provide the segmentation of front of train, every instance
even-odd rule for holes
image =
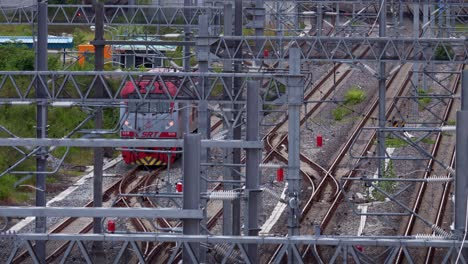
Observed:
[[[178,119],[177,105],[172,102],[168,101],[168,93],[173,96],[176,92],[177,88],[174,82],[167,81],[163,83],[161,82],[142,81],[132,82],[130,81],[125,84],[121,94],[122,98],[127,99],[125,103],[125,107],[121,109],[121,117],[122,123],[120,133],[121,138],[152,139],[175,139],[178,135],[178,128],[179,124]],[[168,162],[173,163],[177,156],[175,147],[171,148],[126,148],[122,152],[123,160],[128,164],[133,164],[151,166],[167,165]],[[154,100],[142,103],[131,99],[137,99],[146,94],[149,89],[149,91],[146,97]],[[139,88],[140,96],[135,89],[135,83]]]

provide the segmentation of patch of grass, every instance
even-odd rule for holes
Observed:
[[[47,184],[51,184],[59,182],[56,175],[48,175],[46,178],[46,182]]]
[[[453,126],[456,125],[456,120],[448,120],[447,125]]]
[[[437,142],[433,139],[429,138],[425,138],[420,141],[427,144],[434,144]]]
[[[366,99],[366,92],[364,91],[359,87],[355,85],[354,85],[346,92],[344,96],[345,104],[348,105],[354,105],[358,104],[362,102]]]
[[[439,46],[435,49],[434,54],[435,59],[438,60],[448,60],[454,56],[454,52],[452,47],[445,45],[445,47],[443,46]]]
[[[396,182],[392,181],[382,181],[377,184],[377,186],[385,192],[390,194],[393,193],[396,187]],[[383,178],[396,178],[396,174],[394,169],[393,162],[391,159],[388,164],[387,169],[383,175]],[[385,201],[386,196],[382,193],[377,190],[374,190],[372,194],[375,199],[379,201]]]
[[[427,97],[428,93],[428,91],[422,89],[418,89],[417,93],[419,98],[418,99],[420,111],[421,110],[425,109],[423,108],[425,107],[431,103],[432,99],[433,98]]]
[[[215,84],[210,94],[210,98],[212,97],[217,98],[221,96],[223,94],[224,88],[222,83],[219,83]]]
[[[408,146],[409,144],[409,143],[401,139],[397,138],[387,138],[385,142],[386,147],[396,148]]]
[[[64,162],[69,163],[76,165],[84,166],[88,165],[93,164],[93,149],[91,148],[70,148],[70,150],[64,161]],[[51,153],[55,156],[59,158],[63,157],[64,153],[65,153],[66,149],[65,147],[60,147],[56,149]]]
[[[348,108],[344,106],[339,106],[333,110],[332,111],[333,118],[337,121],[339,121],[343,120],[345,116],[346,116],[352,113],[351,109]]]
[[[0,31],[3,36],[32,36],[32,27],[29,25],[0,25]]]
[[[30,196],[30,194],[23,188],[15,188],[14,185],[18,180],[19,179],[15,176],[11,175],[4,175],[4,176],[0,178],[0,201],[6,201],[10,202],[15,203],[21,202],[27,200]]]
[[[366,99],[366,92],[362,90],[359,86],[355,85],[354,85],[348,89],[344,95],[344,105],[339,106],[333,110],[332,111],[333,118],[337,121],[341,121],[345,117],[353,112],[352,106],[356,105],[362,102]]]

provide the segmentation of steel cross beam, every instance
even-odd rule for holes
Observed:
[[[128,217],[157,218],[180,219],[202,219],[203,215],[201,210],[164,208],[102,208],[64,207],[16,207],[0,206],[0,216],[9,217],[27,217],[31,216],[40,217],[97,217],[101,218],[106,217]]]
[[[183,139],[94,139],[84,138],[80,139],[62,138],[46,138],[42,139],[30,138],[0,138],[0,146],[39,146],[43,147],[46,146],[51,147],[49,146],[84,147],[126,147],[133,148],[144,147],[148,148],[157,147],[163,148],[178,147],[183,147]],[[225,148],[263,149],[263,145],[261,141],[228,140],[214,140],[206,139],[201,141],[202,148],[212,148],[214,147]]]
[[[468,42],[465,35],[459,38],[425,38],[403,37],[387,37],[341,36],[330,37],[326,36],[307,36],[302,37],[292,36],[284,36],[280,37],[270,36],[245,36],[241,37],[233,36],[222,36],[209,39],[212,43],[212,52],[218,56],[220,61],[225,59],[236,60],[258,60],[263,58],[263,48],[259,51],[255,51],[255,45],[259,45],[262,47],[276,47],[280,43],[287,43],[288,48],[298,47],[301,51],[300,58],[302,62],[331,62],[344,63],[371,62],[397,62],[401,64],[408,62],[414,62],[455,63],[462,64],[468,62]],[[447,60],[438,60],[434,54],[428,54],[424,52],[427,48],[438,49],[442,49],[447,56]],[[280,61],[287,60],[289,56],[287,52],[275,52],[270,54],[270,61],[278,60]],[[241,49],[250,51],[247,53],[243,53],[241,59],[236,58],[237,52],[230,53],[226,52],[228,49],[228,43],[238,43],[234,48],[235,52]],[[365,56],[358,56],[352,52],[353,48],[357,46],[370,49]]]
[[[133,25],[152,25],[176,27],[182,27],[189,26],[195,29],[197,26],[197,17],[202,14],[210,15],[209,21],[211,25],[217,26],[216,16],[222,15],[222,7],[210,6],[211,7],[189,6],[167,6],[145,5],[105,5],[105,23],[111,25],[120,25],[124,26]],[[92,25],[95,21],[95,16],[91,5],[48,5],[48,25]],[[335,6],[344,5],[355,7],[350,9],[358,10],[364,6],[373,6],[376,2],[372,0],[367,1],[294,1],[288,4],[289,9],[303,10],[310,13],[303,13],[295,14],[301,17],[314,15],[313,10],[317,10],[318,5],[323,5],[326,9],[325,15],[332,16],[336,16]],[[0,24],[32,24],[37,18],[36,9],[32,6],[22,6],[18,4],[11,6],[3,4],[0,8]],[[441,9],[446,10],[450,10],[450,15],[462,22],[466,16],[465,8],[468,6],[463,0],[446,1]],[[275,9],[268,2],[264,6],[267,13],[275,14],[267,11]],[[351,11],[342,14],[343,17],[348,16],[356,17],[356,13]],[[371,18],[375,17],[376,13],[360,14]],[[426,4],[440,4],[440,1],[427,1]],[[244,22],[249,20],[247,16],[248,12],[244,12]],[[188,8],[192,12],[185,12]]]
[[[100,72],[96,71],[82,72],[4,72],[0,72],[0,91],[9,96],[0,96],[0,104],[31,104],[37,101],[34,95],[36,88],[36,83],[41,83],[46,88],[45,97],[48,103],[61,102],[70,106],[86,104],[123,106],[122,101],[144,102],[153,101],[171,101],[180,100],[190,102],[203,100],[212,101],[222,101],[241,105],[245,104],[245,98],[243,94],[247,89],[245,81],[241,82],[237,90],[233,91],[226,81],[226,77],[237,77],[249,80],[253,78],[268,78],[273,80],[271,85],[285,75],[282,73],[278,74],[250,73],[184,73],[180,72],[164,73],[118,72]],[[165,92],[166,99],[150,99],[150,90],[145,93],[138,93],[134,99],[122,98],[120,94],[127,83],[131,83],[136,87],[141,79],[147,80],[151,83],[161,83]],[[210,82],[204,93],[200,93],[196,86],[204,78]],[[104,93],[98,96],[93,88],[95,83],[102,83]],[[171,95],[165,85],[168,81],[174,84],[177,90],[175,94]],[[226,96],[220,95],[219,91],[220,87],[224,91]],[[83,78],[89,80],[83,82]]]
[[[34,249],[31,245],[33,240],[46,240],[67,241],[71,242],[61,260],[62,264],[68,258],[74,245],[78,245],[79,251],[88,263],[93,263],[83,243],[85,241],[102,241],[106,243],[112,243],[113,247],[117,247],[119,252],[112,263],[119,263],[126,248],[132,244],[133,253],[139,258],[140,263],[146,263],[137,242],[141,241],[148,242],[176,242],[173,255],[180,251],[182,245],[190,254],[188,261],[192,263],[199,263],[194,254],[195,250],[191,243],[202,241],[223,257],[222,264],[233,258],[246,263],[252,263],[244,247],[250,244],[256,244],[283,245],[282,249],[277,255],[274,262],[279,264],[289,248],[292,255],[291,260],[298,263],[304,263],[304,258],[299,252],[299,246],[307,245],[312,246],[319,245],[327,249],[331,253],[329,257],[316,255],[308,256],[308,259],[313,258],[315,262],[340,263],[339,259],[345,260],[352,258],[355,263],[374,263],[383,261],[382,256],[386,258],[385,263],[393,263],[399,248],[402,247],[406,259],[411,263],[418,253],[418,247],[437,245],[438,248],[444,250],[441,254],[443,258],[442,263],[449,263],[450,257],[462,247],[466,249],[468,245],[461,242],[453,240],[395,239],[382,237],[374,238],[352,237],[341,239],[337,237],[303,237],[294,239],[266,237],[258,239],[250,239],[250,237],[214,236],[191,236],[169,235],[158,233],[150,234],[110,234],[105,234],[100,237],[90,234],[51,234],[47,235],[35,234],[7,234],[2,237],[14,241],[11,253],[6,252],[8,259],[7,263],[11,262],[22,247],[26,248],[34,263],[39,263]],[[367,256],[357,250],[356,245],[362,248],[369,247],[384,252],[376,256]],[[227,250],[222,250],[215,245],[225,245]],[[460,259],[465,262],[463,255]],[[121,243],[121,247],[115,245]]]
[[[222,14],[222,8],[217,7],[185,6],[168,6],[138,5],[104,5],[104,23],[110,25],[119,25],[124,26],[135,25],[148,26],[153,25],[172,27],[190,27],[194,29],[198,28],[198,16],[202,14],[210,15],[209,20],[210,26],[220,26],[216,24],[216,17]],[[96,17],[91,5],[48,5],[48,12],[49,16],[47,21],[49,25],[94,25]],[[4,5],[0,7],[0,24],[33,24],[37,18],[37,14],[33,6],[18,6],[12,7]],[[190,12],[186,12],[189,8]]]
[[[202,235],[152,234],[143,234],[139,233],[133,234],[79,234],[59,233],[47,234],[25,233],[0,233],[0,239],[16,238],[22,240],[69,240],[92,241],[142,241],[165,242],[200,242],[216,244],[224,243],[229,244],[233,243],[248,244],[272,244],[301,245],[322,245],[326,246],[349,245],[376,246],[374,247],[387,246],[428,247],[433,247],[448,248],[452,247],[461,248],[459,247],[468,248],[468,244],[461,240],[451,239],[441,239],[435,236],[434,239],[410,237],[380,236],[302,236],[285,237],[263,236],[228,236]]]

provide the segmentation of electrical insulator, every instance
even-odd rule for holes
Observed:
[[[238,198],[239,196],[237,192],[235,191],[219,191],[217,192],[213,192],[209,193],[209,199],[214,200],[233,200]]]

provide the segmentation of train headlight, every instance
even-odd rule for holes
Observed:
[[[124,120],[126,121],[124,122],[125,126],[129,126],[129,121],[128,120]]]
[[[174,122],[175,121],[171,120],[167,123],[166,128],[167,129],[168,129],[172,127],[173,125],[174,127]]]

